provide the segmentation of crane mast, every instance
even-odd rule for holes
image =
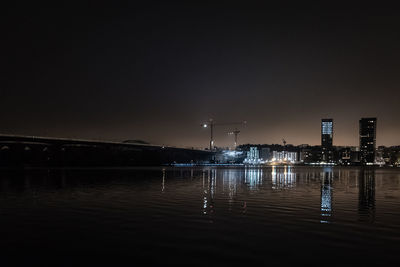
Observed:
[[[234,135],[234,147],[236,150],[238,143],[238,134],[240,133],[240,129],[239,131],[236,127],[235,130],[231,132],[230,132],[227,134]]]
[[[214,150],[214,127],[216,126],[220,126],[237,125],[242,125],[247,123],[246,121],[236,122],[218,123],[214,123],[216,122],[212,119],[209,119],[209,121],[203,124],[203,128],[210,128],[210,139],[209,148],[210,150]],[[236,148],[237,140],[237,135],[240,131],[236,134],[235,135],[235,146]]]

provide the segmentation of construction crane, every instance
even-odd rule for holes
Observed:
[[[242,125],[247,123],[246,121],[236,122],[217,123],[215,123],[213,119],[209,119],[209,122],[203,123],[202,126],[204,128],[210,128],[210,142],[209,146],[210,150],[213,150],[214,148],[214,128],[215,126],[219,126],[238,125]]]
[[[235,130],[231,132],[230,132],[227,134],[234,135],[234,147],[236,150],[238,143],[237,139],[239,132],[240,134],[240,129],[239,131],[236,127]]]

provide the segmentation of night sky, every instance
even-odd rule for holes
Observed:
[[[399,10],[388,6],[348,5],[342,6],[294,5],[289,2],[278,6],[265,1],[253,2],[246,1],[236,4],[232,1],[197,2],[145,1],[121,6],[101,4],[97,1],[87,4],[46,6],[20,4],[2,9],[0,113],[0,133],[109,140],[142,139],[153,143],[181,146],[208,147],[209,131],[200,127],[201,123],[212,117],[217,122],[248,121],[239,137],[239,143],[281,143],[282,137],[292,144],[320,144],[320,118],[334,118],[334,145],[358,145],[358,120],[362,117],[378,117],[377,145],[400,145],[400,27]],[[226,134],[236,127],[216,127],[216,146],[233,145],[233,137]]]

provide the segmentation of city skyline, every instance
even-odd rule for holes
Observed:
[[[328,143],[334,146],[342,146],[355,147],[360,146],[360,122],[357,123],[357,132],[355,138],[357,139],[356,143],[350,144],[337,143],[337,134],[335,121],[332,117],[331,119],[320,119],[320,130],[318,134],[319,138],[319,142],[302,142],[301,140],[310,140],[297,135],[297,139],[301,142],[294,143],[292,142],[287,142],[288,145],[301,146],[299,145],[321,146],[324,141],[323,126],[324,121],[331,121],[332,126],[332,136]],[[214,143],[215,147],[235,147],[235,139],[232,138],[232,131],[226,131],[226,129],[233,129],[223,125],[221,130],[219,129],[221,133],[214,129],[213,133],[214,137]],[[136,139],[114,139],[94,138],[90,136],[86,138],[78,136],[60,136],[38,135],[34,135],[15,133],[0,133],[1,135],[20,136],[34,136],[39,137],[84,140],[120,142],[131,140],[143,141],[147,142],[150,140]],[[249,142],[241,140],[242,133],[246,131],[246,126],[243,126],[239,136],[237,145],[246,144],[281,144],[284,139],[286,143],[285,138],[282,138],[276,142]],[[399,146],[400,142],[388,145],[386,144],[380,144],[378,141],[377,135],[375,132],[375,146]],[[207,148],[208,146],[201,147],[197,144],[195,145],[188,144],[180,146],[184,147]],[[203,128],[203,138],[208,138],[208,145],[210,141],[208,129],[204,132]],[[157,145],[178,146],[180,145],[152,142],[148,142]],[[206,128],[203,123],[200,125],[204,128]],[[234,128],[238,130],[239,126]],[[223,143],[226,145],[219,145]],[[243,124],[246,125],[247,121]],[[336,131],[333,131],[334,127]]]
[[[5,9],[2,49],[2,73],[5,81],[1,89],[0,122],[0,133],[118,141],[139,139],[158,144],[203,147],[208,147],[208,134],[197,126],[211,118],[218,122],[249,121],[245,128],[240,128],[239,143],[280,143],[282,138],[293,144],[319,144],[319,118],[335,118],[335,144],[358,145],[358,119],[362,117],[379,117],[377,145],[399,145],[400,123],[398,105],[400,79],[398,75],[400,56],[399,22],[397,11],[389,7],[348,5],[344,8],[321,4],[311,6],[262,3],[201,3],[194,8],[192,3],[148,1],[124,6],[95,4],[42,6],[13,3]],[[216,146],[229,146],[233,144],[232,127],[215,129]]]

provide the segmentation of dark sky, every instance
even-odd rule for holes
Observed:
[[[360,117],[378,116],[378,145],[400,145],[400,27],[399,10],[389,6],[347,5],[343,6],[295,5],[280,0],[281,5],[272,5],[266,1],[236,3],[232,1],[194,2],[144,1],[141,5],[132,0],[130,5],[101,4],[97,0],[87,4],[82,1],[79,5],[67,4],[55,6],[26,5],[22,3],[2,10],[0,114],[0,133],[112,140],[141,139],[160,144],[202,147],[208,146],[209,132],[199,126],[211,116],[217,122],[248,120],[239,137],[239,143],[280,143],[282,138],[293,144],[320,144],[320,118],[334,118],[334,145],[358,145],[358,121]],[[217,127],[216,146],[232,145],[234,139],[227,134],[233,127]]]

